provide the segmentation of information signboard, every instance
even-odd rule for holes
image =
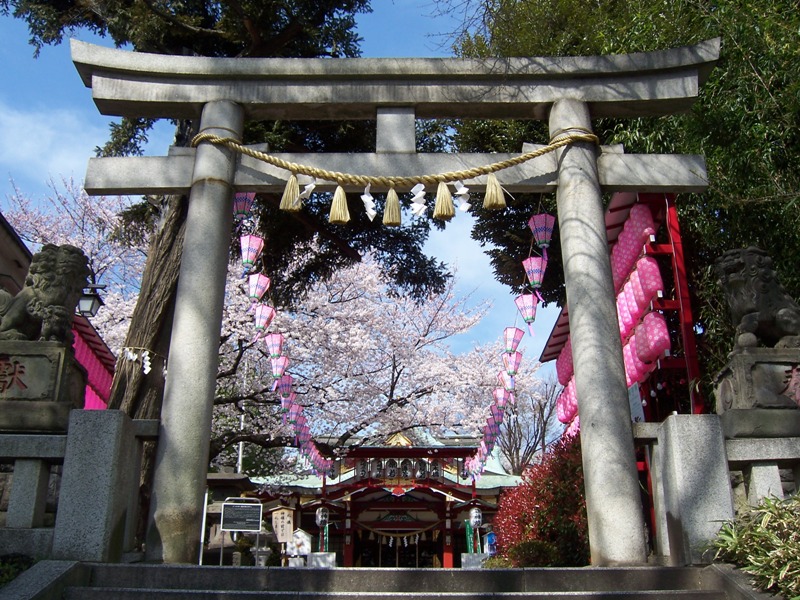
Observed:
[[[293,532],[293,510],[288,508],[280,508],[272,511],[272,522],[273,530],[277,537],[279,543],[286,543],[291,541]]]
[[[261,524],[263,507],[260,503],[222,503],[221,526],[221,531],[257,532],[261,532]]]

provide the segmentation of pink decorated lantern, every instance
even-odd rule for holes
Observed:
[[[647,377],[651,371],[655,369],[656,363],[648,364],[641,360],[637,352],[637,334],[634,332],[629,341],[629,345],[631,349],[631,358],[636,376],[634,380],[637,384],[643,382]]]
[[[578,410],[574,379],[573,377],[564,388],[558,398],[556,407],[557,411],[557,417],[559,421],[566,424],[571,422],[577,414]]]
[[[522,338],[524,335],[524,331],[515,327],[508,327],[504,329],[504,336],[505,352],[510,353],[516,351]]]
[[[528,327],[530,332],[533,336],[533,323],[535,319],[536,310],[539,299],[535,294],[524,294],[519,296],[515,300],[515,304]]]
[[[512,394],[507,390],[503,387],[498,387],[493,390],[493,394],[494,400],[496,405],[501,411],[505,409],[506,405],[512,401]]]
[[[240,240],[242,256],[242,260],[245,276],[253,268],[254,264],[258,259],[262,252],[264,247],[264,239],[258,236],[249,234],[241,236]]]
[[[500,385],[507,391],[513,393],[515,390],[515,381],[514,377],[505,371],[502,371],[497,374],[497,380]]]
[[[617,297],[616,302],[617,309],[621,325],[620,332],[622,339],[626,339],[630,333],[634,325],[627,303],[624,292],[621,290]]]
[[[293,377],[288,374],[284,374],[277,380],[275,384],[275,388],[278,394],[283,398],[288,398],[293,392],[292,388],[293,386]]]
[[[290,407],[285,419],[289,423],[296,424],[301,415],[302,411],[302,407],[298,404],[294,404]]]
[[[629,217],[624,226],[630,229],[638,239],[640,244],[644,244],[651,235],[655,235],[656,231],[651,211],[647,205],[637,203],[630,209]]]
[[[577,415],[573,421],[570,424],[565,431],[563,435],[568,438],[572,438],[580,433],[580,420],[578,416]]]
[[[543,281],[543,277],[547,266],[547,259],[543,257],[529,257],[522,262],[522,263],[532,288],[537,289],[541,287]]]
[[[644,313],[640,310],[634,293],[632,281],[629,279],[625,284],[622,291],[632,320],[634,325],[638,323]]]
[[[626,379],[626,387],[630,388],[633,384],[639,380],[640,375],[637,369],[637,364],[633,361],[632,353],[636,351],[632,349],[630,342],[629,342],[623,346],[623,356]]]
[[[263,274],[250,274],[248,282],[248,296],[253,303],[260,302],[269,288],[271,282],[270,278]]]
[[[234,218],[239,221],[251,216],[253,203],[255,198],[255,192],[251,192],[249,193],[237,193],[234,197]]]
[[[502,356],[503,363],[505,367],[507,373],[512,376],[515,376],[517,373],[523,357],[522,353],[516,351],[509,353],[504,353]]]
[[[273,378],[277,380],[281,378],[284,374],[289,364],[289,358],[285,356],[280,356],[270,359],[272,371]]]
[[[281,409],[284,411],[288,411],[292,404],[296,403],[296,394],[294,391],[290,391],[288,395],[281,397]]]
[[[670,349],[671,346],[669,332],[665,317],[661,313],[655,312],[646,314],[641,324],[636,329],[636,353],[641,361],[646,364],[654,361]]]
[[[568,381],[572,378],[574,369],[571,345],[571,338],[568,338],[559,354],[559,355],[556,361],[556,370],[558,382],[563,386],[567,385]]]
[[[499,424],[502,423],[504,416],[504,411],[500,406],[496,404],[492,404],[490,407],[490,411],[491,415],[495,422]],[[506,390],[500,390],[504,392]]]
[[[638,302],[649,304],[664,288],[663,281],[660,274],[660,271],[657,260],[651,256],[644,256],[637,261],[636,266],[636,270],[638,273],[638,278],[642,291],[642,298]]]
[[[284,339],[283,333],[269,333],[264,336],[264,342],[268,350],[270,358],[276,358],[281,356]]]
[[[538,246],[545,250],[550,244],[555,223],[555,216],[544,213],[532,215],[528,223]]]
[[[257,304],[255,309],[254,326],[257,332],[256,337],[256,341],[260,337],[271,323],[275,315],[275,309],[266,304]]]

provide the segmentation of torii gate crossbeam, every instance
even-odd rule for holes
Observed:
[[[655,116],[689,110],[719,54],[719,39],[693,46],[653,53],[590,57],[488,59],[229,59],[166,56],[124,52],[72,41],[72,57],[101,114],[133,117],[200,118],[200,130],[239,140],[246,119],[377,119],[376,152],[364,154],[283,155],[286,160],[365,175],[424,175],[495,162],[498,154],[415,154],[414,118],[549,118],[551,136],[591,129],[591,118]],[[572,328],[592,560],[595,566],[645,563],[645,539],[628,404],[600,191],[702,191],[706,186],[705,164],[700,156],[626,155],[619,149],[578,143],[498,174],[501,185],[512,191],[557,191],[562,253]],[[147,559],[190,563],[197,555],[199,520],[205,481],[224,287],[224,270],[229,244],[233,191],[280,191],[287,174],[209,143],[195,149],[173,148],[168,157],[91,159],[85,184],[88,193],[189,193],[189,209],[170,350],[147,543]],[[464,184],[479,190],[486,181],[479,177]]]

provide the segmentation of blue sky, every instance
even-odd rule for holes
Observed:
[[[91,91],[84,87],[70,59],[68,44],[44,48],[35,60],[24,23],[10,17],[0,17],[0,64],[4,65],[0,87],[0,208],[13,190],[12,181],[25,194],[36,198],[48,194],[48,180],[60,181],[62,177],[83,180],[88,158],[106,141],[110,119],[99,114],[91,99]],[[458,25],[455,19],[436,15],[436,4],[428,0],[373,0],[373,13],[360,16],[358,26],[364,57],[446,57],[450,55],[448,36]],[[486,318],[469,334],[455,341],[454,349],[465,349],[475,344],[500,339],[504,327],[520,323],[511,295],[493,279],[488,259],[478,244],[469,238],[471,222],[467,215],[459,214],[448,226],[445,232],[435,232],[427,247],[429,253],[458,268],[459,293],[472,293],[475,300],[492,299],[493,306]],[[524,350],[529,360],[537,358],[558,314],[554,306],[538,312],[535,338],[525,335]],[[171,129],[163,126],[151,137],[148,154],[164,155],[171,141]],[[109,46],[113,44],[78,32],[78,39]]]

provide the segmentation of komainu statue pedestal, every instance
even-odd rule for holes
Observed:
[[[0,432],[66,432],[68,424],[70,409],[82,407],[86,383],[86,372],[75,360],[71,348],[60,342],[32,341],[0,341]]]
[[[716,411],[722,418],[726,438],[745,437],[800,437],[800,350],[795,348],[786,349],[772,348],[746,348],[732,355],[726,366],[717,377],[716,388]]]

